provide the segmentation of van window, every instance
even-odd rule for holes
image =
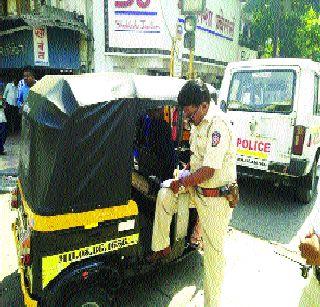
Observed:
[[[235,111],[262,112],[267,112],[286,113],[291,112],[294,99],[295,86],[296,80],[296,72],[293,70],[256,70],[254,71],[238,71],[233,74],[232,81],[229,89],[228,104],[228,109]]]

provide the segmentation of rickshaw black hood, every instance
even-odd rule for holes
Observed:
[[[80,212],[118,205],[125,205],[130,198],[131,188],[131,175],[133,164],[133,143],[137,113],[142,107],[143,102],[134,98],[127,97],[122,99],[117,97],[112,101],[106,101],[102,102],[95,98],[95,88],[89,88],[85,89],[91,93],[92,100],[87,103],[80,103],[74,94],[84,83],[70,85],[68,80],[61,78],[56,82],[48,83],[46,90],[42,90],[44,80],[31,91],[27,102],[24,107],[20,157],[19,174],[26,199],[33,212],[42,215],[54,215],[72,212]]]

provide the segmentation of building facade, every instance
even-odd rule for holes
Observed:
[[[36,77],[39,78],[46,74],[55,74],[59,73],[68,74],[72,74],[90,70],[92,63],[90,55],[92,51],[92,36],[90,30],[90,26],[92,26],[92,1],[84,0],[71,1],[61,0],[0,0],[0,70],[1,78],[5,81],[10,81],[14,75],[21,75],[21,71],[24,67],[29,66],[35,70]]]
[[[183,47],[184,23],[185,17],[181,15],[179,0],[125,0],[121,1],[115,0],[104,1],[100,0],[93,0],[93,12],[104,12],[104,14],[96,14],[93,23],[95,71],[125,71],[145,74],[168,75],[170,70],[170,58],[174,57],[174,75],[181,77],[188,75],[189,51]],[[197,16],[195,56],[194,68],[197,76],[203,78],[206,82],[213,83],[222,78],[225,67],[229,62],[256,57],[257,53],[251,50],[239,46],[239,39],[241,12],[241,2],[237,0],[206,0],[206,13]]]

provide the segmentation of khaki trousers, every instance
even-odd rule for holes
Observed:
[[[302,293],[299,304],[299,307],[317,307],[319,306],[320,298],[320,286],[319,282],[316,278],[315,273],[310,271],[310,275],[311,273],[313,275],[309,278],[309,282],[303,290]]]
[[[164,249],[170,245],[170,226],[173,214],[177,211],[178,204],[195,206],[198,212],[204,244],[204,298],[205,306],[215,307],[219,306],[220,300],[221,289],[223,282],[225,259],[223,251],[224,241],[226,234],[228,225],[232,215],[232,211],[226,199],[222,197],[217,198],[213,197],[204,197],[194,190],[176,196],[170,188],[161,188],[158,194],[156,205],[155,221],[153,227],[152,250],[157,251]]]

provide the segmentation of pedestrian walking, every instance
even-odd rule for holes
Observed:
[[[190,148],[191,152],[190,163],[190,175],[178,180],[173,180],[169,188],[161,188],[157,198],[155,219],[153,231],[152,246],[153,254],[149,257],[149,261],[157,261],[171,252],[170,243],[170,226],[173,214],[177,211],[178,198],[184,193],[184,197],[190,206],[195,206],[198,212],[204,243],[204,294],[205,306],[219,306],[221,289],[223,281],[225,260],[223,250],[224,240],[232,213],[232,209],[238,200],[238,192],[235,185],[236,179],[236,151],[233,133],[224,114],[208,113],[210,105],[210,95],[206,86],[200,81],[190,80],[184,85],[179,94],[178,100],[179,106],[184,107],[184,116],[192,125],[190,139]]]
[[[18,102],[19,103],[17,103],[20,110],[27,99],[31,87],[36,83],[35,76],[33,70],[29,69],[25,69],[24,72],[24,85],[22,85],[20,92],[19,90]]]
[[[18,127],[18,120],[19,112],[17,104],[18,92],[18,80],[16,77],[16,79],[6,85],[4,92],[3,98],[4,100],[4,107],[5,113],[7,120],[8,130],[12,132],[13,132],[17,131]]]
[[[26,69],[24,69],[23,77],[23,83],[19,81],[20,85],[20,89],[18,84],[19,91],[18,89],[18,97],[17,104],[19,111],[19,129],[20,131],[22,116],[22,112],[23,106],[27,99],[29,94],[30,88],[36,83],[34,71],[26,67]]]

